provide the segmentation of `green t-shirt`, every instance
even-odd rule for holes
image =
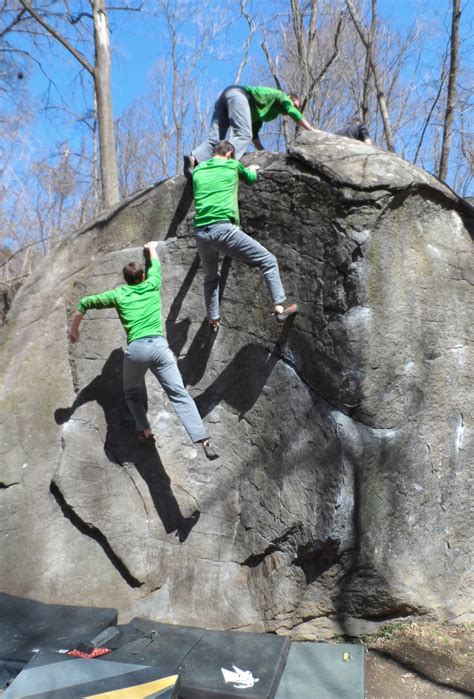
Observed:
[[[146,280],[136,285],[124,285],[100,294],[83,297],[77,305],[77,310],[83,314],[90,309],[116,308],[118,315],[126,333],[128,344],[140,338],[150,336],[163,335],[162,325],[160,288],[161,284],[161,267],[159,259],[152,259]]]
[[[287,114],[296,121],[301,121],[304,117],[285,93],[275,88],[261,87],[243,86],[243,88],[248,94],[252,121],[253,137],[257,136],[263,122],[272,121],[282,114]]]
[[[257,179],[257,173],[244,167],[241,162],[233,159],[227,160],[221,157],[216,157],[201,163],[193,170],[193,186],[196,214],[193,222],[197,228],[203,227],[221,221],[229,221],[238,225],[240,221],[238,205],[238,182],[239,178],[251,183]]]

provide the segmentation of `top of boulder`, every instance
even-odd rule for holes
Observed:
[[[459,202],[459,197],[447,186],[421,169],[416,167],[394,154],[356,140],[321,131],[303,132],[289,148],[289,154],[319,172],[334,183],[365,190],[386,188],[392,190],[406,189],[411,187],[428,186],[453,202]]]

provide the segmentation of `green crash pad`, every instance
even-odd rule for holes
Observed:
[[[340,644],[303,642],[299,643],[293,642],[290,648],[286,665],[274,699],[364,699],[364,646],[359,644]]]

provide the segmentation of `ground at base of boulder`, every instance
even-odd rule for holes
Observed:
[[[472,696],[474,692],[474,625],[470,624],[457,625],[444,623],[425,624],[393,625],[384,628],[378,633],[363,639],[369,650],[366,659],[366,699],[398,699],[405,697],[412,699],[442,699],[449,697],[461,697]]]

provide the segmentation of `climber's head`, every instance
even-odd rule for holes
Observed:
[[[213,151],[213,155],[218,157],[222,157],[228,159],[235,158],[235,151],[234,147],[230,141],[225,140],[221,140],[214,146]]]
[[[140,283],[144,280],[145,276],[145,271],[142,264],[136,261],[131,261],[124,266],[123,271],[123,275],[125,280],[127,284],[131,285],[135,285]]]
[[[295,108],[301,111],[302,110],[302,106],[301,101],[298,96],[294,93],[291,93],[288,95]]]

